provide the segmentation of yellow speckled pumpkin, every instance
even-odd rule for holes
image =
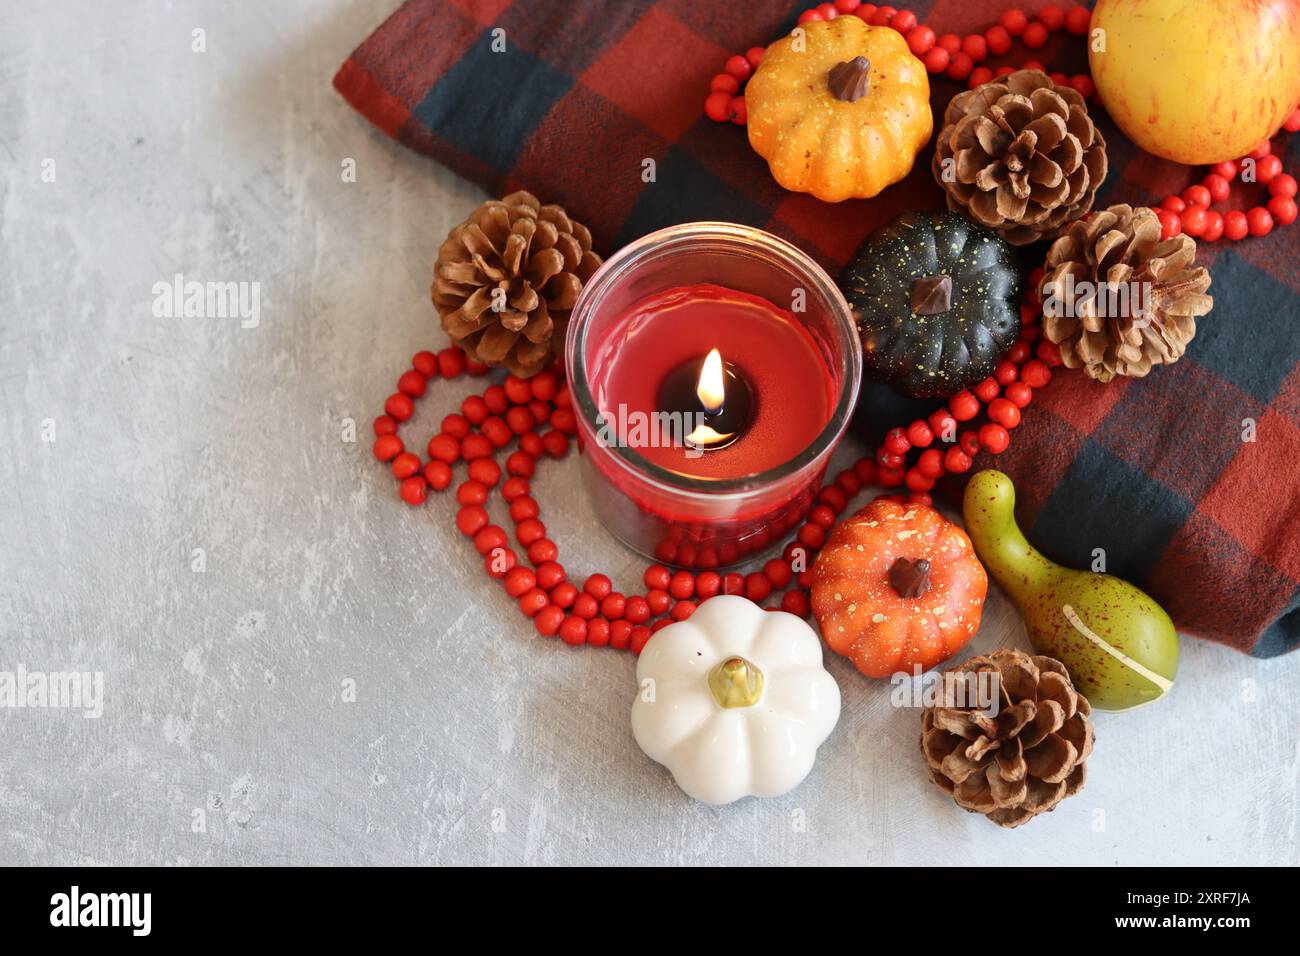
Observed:
[[[768,161],[773,176],[785,189],[809,193],[827,202],[871,197],[906,176],[934,131],[925,66],[912,54],[900,33],[888,27],[871,27],[855,16],[842,16],[828,22],[810,21],[767,49],[760,66],[745,88],[750,146]]]

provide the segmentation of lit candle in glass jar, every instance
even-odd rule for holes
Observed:
[[[659,231],[619,251],[587,284],[573,311],[567,338],[566,365],[582,437],[587,484],[601,521],[632,547],[663,561],[690,567],[723,567],[753,555],[794,527],[807,510],[831,452],[851,414],[860,376],[861,352],[850,310],[830,278],[802,252],[762,230],[722,223],[695,223]]]

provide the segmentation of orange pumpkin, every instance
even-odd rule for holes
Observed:
[[[836,527],[812,569],[811,605],[824,638],[834,651],[850,658],[865,675],[881,678],[900,671],[911,673],[915,665],[926,671],[958,652],[978,630],[989,581],[965,532],[931,507],[877,500]]]
[[[776,181],[787,190],[810,193],[819,199],[835,202],[850,198],[869,198],[906,176],[933,133],[927,72],[898,32],[888,27],[870,27],[856,16],[842,16],[828,22],[808,22],[769,47],[745,90],[748,138],[755,151],[767,160]]]

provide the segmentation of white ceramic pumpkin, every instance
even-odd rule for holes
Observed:
[[[726,804],[746,796],[780,796],[797,786],[812,769],[817,749],[836,725],[841,707],[837,683],[823,667],[821,642],[807,622],[786,612],[768,612],[741,596],[717,596],[702,603],[689,619],[661,629],[644,647],[637,666],[638,692],[631,711],[634,737],[648,756],[667,767],[682,790],[693,798],[713,804]]]

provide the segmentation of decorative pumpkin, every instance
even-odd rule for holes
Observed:
[[[824,638],[834,651],[851,659],[866,676],[883,677],[919,666],[923,672],[952,656],[968,642],[978,629],[989,581],[964,531],[930,507],[916,504],[904,505],[880,499],[838,525],[812,568],[812,607]]]
[[[667,766],[679,786],[691,797],[712,804],[725,804],[749,795],[770,797],[784,794],[800,783],[812,768],[817,749],[837,723],[841,698],[836,682],[823,667],[821,644],[812,628],[800,618],[784,612],[768,612],[743,597],[723,595],[704,601],[689,619],[663,628],[648,641],[637,664],[638,693],[631,712],[634,738],[649,757]]]
[[[957,213],[909,212],[872,234],[840,277],[839,284],[854,311],[863,344],[864,374],[914,397],[949,396],[986,378],[1019,337],[1021,277],[1013,262],[1010,246],[995,233]]]
[[[782,187],[830,202],[871,197],[906,176],[934,131],[925,66],[912,54],[901,34],[888,27],[870,27],[857,17],[844,16],[828,22],[808,22],[769,47],[745,91],[748,136],[752,148],[769,162],[772,174]]]

